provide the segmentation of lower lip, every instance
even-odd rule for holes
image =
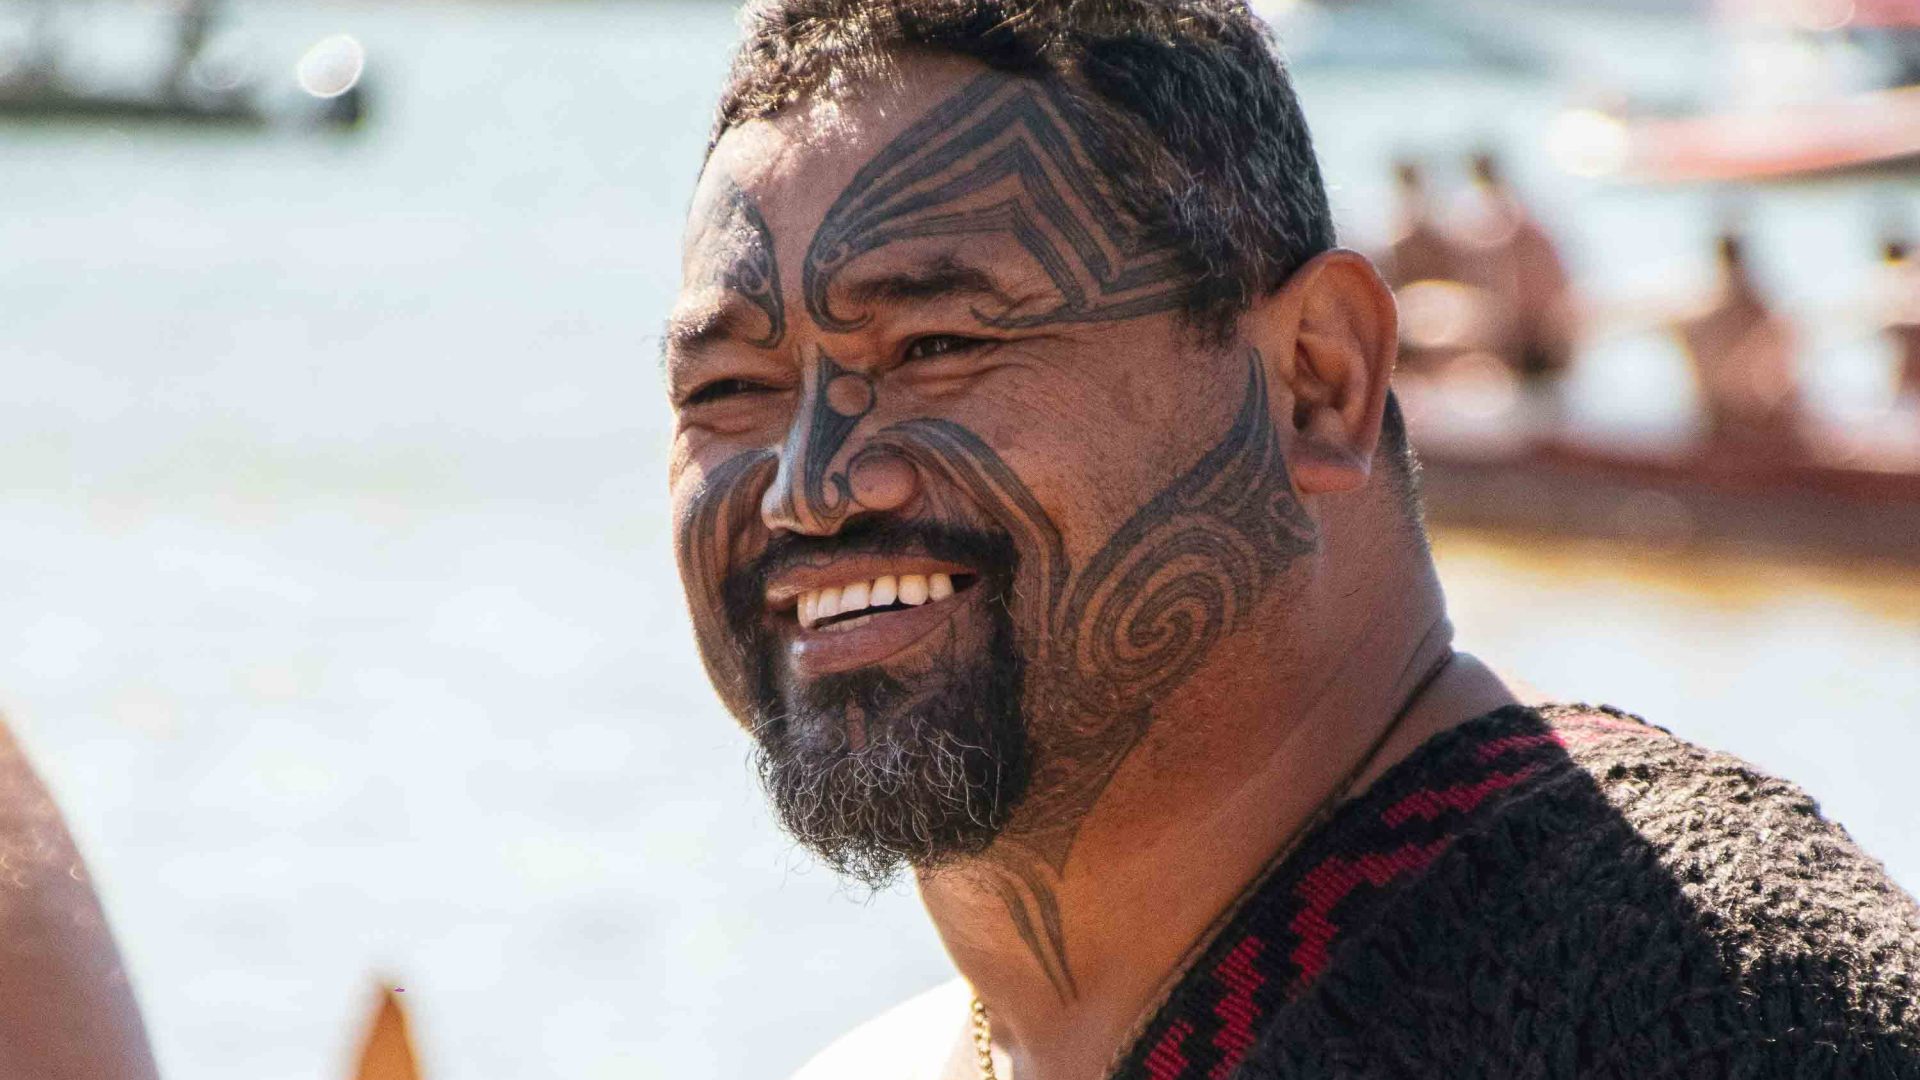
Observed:
[[[788,654],[795,674],[804,680],[839,673],[883,662],[947,624],[973,590],[969,589],[923,605],[866,617],[862,621],[812,630],[802,629],[789,645]]]

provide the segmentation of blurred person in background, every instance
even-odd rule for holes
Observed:
[[[1460,357],[1500,352],[1510,335],[1510,313],[1497,304],[1495,294],[1485,288],[1477,258],[1439,217],[1424,168],[1415,160],[1404,158],[1394,162],[1394,199],[1389,244],[1379,255],[1379,269],[1390,287],[1404,299],[1400,366],[1409,374],[1444,376]]]
[[[0,1077],[40,1080],[158,1080],[143,1024],[119,954],[84,866],[54,801],[5,727],[0,723]]]
[[[177,97],[188,95],[191,89],[193,68],[207,47],[220,21],[217,0],[181,0],[174,22],[174,51],[170,62],[166,83],[167,92]]]
[[[1412,159],[1402,159],[1394,163],[1395,198],[1389,245],[1381,259],[1380,270],[1391,287],[1397,288],[1422,280],[1465,280],[1465,255],[1452,234],[1439,220],[1424,169]]]
[[[1398,340],[1393,296],[1370,263],[1338,247],[1305,120],[1264,26],[1237,0],[764,0],[751,6],[686,229],[683,287],[665,331],[676,552],[700,649],[716,691],[752,737],[761,778],[786,829],[831,867],[875,888],[909,871],[961,977],[857,1029],[819,1056],[804,1076],[1040,1080],[1338,1075],[1911,1075],[1920,1070],[1920,909],[1795,787],[1607,707],[1531,705],[1488,667],[1457,651],[1419,515],[1414,463],[1389,385]]]
[[[1576,298],[1556,241],[1528,208],[1508,179],[1494,152],[1482,150],[1469,160],[1475,198],[1465,218],[1464,238],[1472,271],[1509,311],[1514,338],[1504,351],[1509,366],[1525,381],[1544,386],[1566,373],[1572,364],[1577,325]]]
[[[1798,339],[1792,323],[1774,310],[1754,279],[1747,257],[1745,238],[1736,230],[1728,227],[1716,238],[1717,288],[1703,309],[1675,324],[1674,330],[1691,363],[1705,425],[1708,452],[1789,459],[1803,452],[1801,396],[1795,365]]]
[[[1882,240],[1882,265],[1877,283],[1877,301],[1883,329],[1895,346],[1895,389],[1897,398],[1909,409],[1920,409],[1920,266],[1913,258],[1910,237],[1891,233]]]

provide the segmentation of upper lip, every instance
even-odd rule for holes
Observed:
[[[945,573],[951,575],[971,575],[980,573],[977,568],[947,560],[912,554],[876,554],[834,556],[782,569],[769,578],[765,596],[767,610],[775,612],[794,609],[801,594],[812,590],[868,581],[886,575]]]

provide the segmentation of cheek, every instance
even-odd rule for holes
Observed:
[[[675,556],[697,617],[716,608],[726,576],[746,564],[764,541],[763,530],[758,528],[760,498],[771,475],[773,459],[770,453],[758,451],[739,454],[716,465],[682,469],[675,478],[670,495]]]
[[[1049,517],[1074,563],[1083,563],[1173,475],[1189,464],[1184,453],[1216,420],[1201,407],[1184,410],[1164,392],[1142,389],[1143,379],[1116,379],[1098,388],[1080,386],[1074,394],[1055,396],[981,419],[982,435],[997,447]]]

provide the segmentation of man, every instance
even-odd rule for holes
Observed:
[[[1745,238],[1730,228],[1716,239],[1719,282],[1706,307],[1676,324],[1677,335],[1692,364],[1704,422],[1707,452],[1751,458],[1791,458],[1799,455],[1803,445],[1800,393],[1794,362],[1798,339],[1791,322],[1774,310],[1756,282],[1747,261]]]
[[[1412,159],[1402,159],[1394,163],[1395,197],[1389,245],[1381,255],[1381,271],[1391,286],[1397,289],[1421,281],[1461,281],[1469,278],[1473,269],[1469,261],[1472,255],[1440,221],[1422,167]]]
[[[869,883],[908,868],[965,984],[907,1006],[828,1050],[810,1076],[1086,1080],[1115,1077],[1656,1075],[1914,1075],[1920,1055],[1913,990],[1920,911],[1794,789],[1607,709],[1527,709],[1488,668],[1456,652],[1418,516],[1411,462],[1388,387],[1397,338],[1391,294],[1364,259],[1337,248],[1304,121],[1264,31],[1238,0],[770,0],[752,9],[686,231],[685,280],[664,344],[676,426],[671,472],[678,556],[703,657],[720,696],[753,736],[762,776],[784,824],[829,865]]]
[[[1476,197],[1467,232],[1468,249],[1484,276],[1494,279],[1491,286],[1513,313],[1514,338],[1505,357],[1519,376],[1537,385],[1546,385],[1565,374],[1572,365],[1576,334],[1576,300],[1572,283],[1553,237],[1531,212],[1491,151],[1475,152],[1469,163]]]
[[[1895,397],[1904,406],[1920,405],[1920,265],[1912,258],[1910,242],[1903,236],[1889,233],[1881,242],[1882,263],[1877,276],[1877,305],[1882,330],[1891,341],[1894,349]]]

